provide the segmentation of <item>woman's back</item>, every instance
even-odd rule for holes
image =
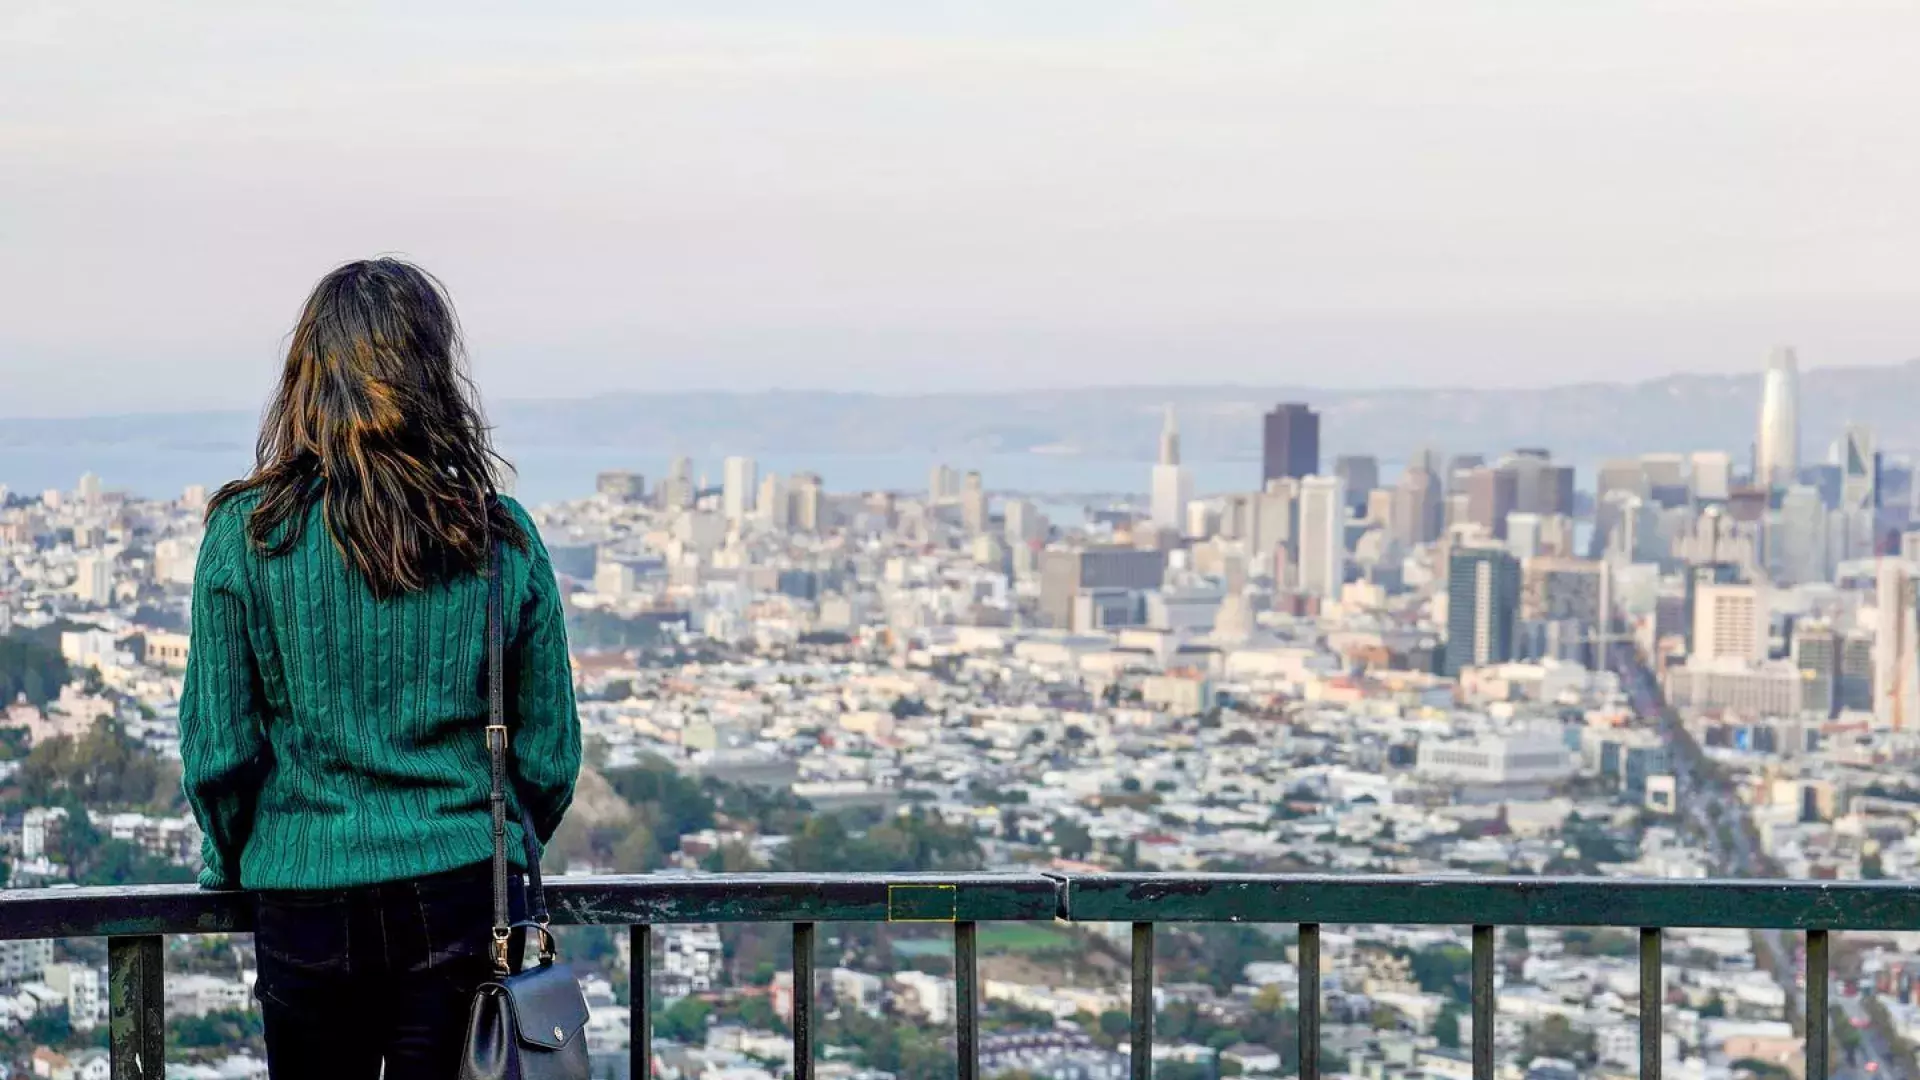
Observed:
[[[183,751],[191,796],[213,795],[241,780],[227,764],[256,761],[258,791],[237,866],[222,865],[222,851],[209,851],[207,883],[258,888],[332,888],[440,872],[484,860],[491,850],[485,740],[485,577],[455,574],[420,590],[379,598],[331,538],[318,500],[309,507],[297,540],[283,553],[266,557],[249,540],[244,525],[258,500],[241,495],[211,515],[196,577],[195,634],[183,711]],[[503,544],[508,701],[520,798],[524,798],[544,842],[564,812],[578,764],[578,738],[561,606],[550,566],[526,512],[508,500],[508,510],[532,540],[525,552]]]
[[[500,464],[463,365],[458,323],[442,287],[421,269],[390,258],[344,264],[316,284],[293,331],[277,391],[263,418],[254,469],[213,496],[194,582],[191,643],[180,714],[183,787],[204,833],[202,885],[256,890],[255,952],[270,1071],[275,1080],[454,1076],[466,1021],[480,987],[505,971],[516,906],[509,868],[536,858],[521,823],[544,845],[568,808],[581,755],[559,586],[532,522],[519,506],[494,494]],[[501,638],[489,641],[489,591],[501,586]],[[501,667],[488,669],[497,642]]]

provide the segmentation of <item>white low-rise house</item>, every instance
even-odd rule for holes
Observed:
[[[713,924],[688,924],[665,926],[661,932],[663,952],[661,972],[670,979],[683,981],[691,992],[705,992],[712,989],[723,965],[723,947],[717,926]]]
[[[201,974],[169,975],[164,982],[165,1007],[168,1015],[196,1017],[212,1012],[248,1010],[253,1000],[245,981]]]
[[[905,970],[894,973],[891,978],[895,986],[896,1003],[922,1015],[930,1027],[940,1027],[951,1022],[954,1016],[956,1004],[956,992],[953,980],[914,970]],[[902,997],[910,1000],[910,1004],[901,1001]]]
[[[99,968],[73,963],[48,964],[43,970],[42,979],[49,987],[64,995],[70,1024],[76,1031],[88,1031],[106,1021],[108,1017],[108,1003],[103,972]]]

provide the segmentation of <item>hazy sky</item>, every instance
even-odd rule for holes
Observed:
[[[1209,380],[1275,384],[1510,384],[1757,368],[1774,341],[1797,343],[1805,365],[1889,363],[1920,355],[1920,12],[1911,1],[1257,0],[1157,4],[1127,0],[737,0],[498,3],[0,1],[0,416],[258,404],[304,290],[334,262],[389,250],[416,257],[453,287],[489,394],[557,396],[620,388],[796,386],[901,390]]]

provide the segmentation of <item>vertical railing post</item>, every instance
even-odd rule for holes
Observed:
[[[956,1032],[958,1080],[977,1080],[979,1062],[978,1039],[979,1010],[977,948],[977,924],[971,921],[958,921],[954,924],[956,996]]]
[[[652,929],[650,924],[632,924],[630,928],[630,1080],[651,1080],[652,1073],[651,1060],[651,975]]]
[[[1643,928],[1640,933],[1640,1002],[1639,1006],[1640,1080],[1660,1080],[1663,1058],[1662,1035],[1664,988],[1662,969],[1662,931],[1657,928]]]
[[[164,939],[157,935],[109,938],[109,1060],[112,1080],[162,1080],[164,1068],[165,1034],[163,977]]]
[[[1152,1056],[1154,1009],[1154,928],[1151,922],[1135,922],[1132,927],[1131,1052],[1130,1073],[1132,1080],[1150,1080],[1152,1073]]]
[[[1824,930],[1809,930],[1806,935],[1805,1039],[1807,1080],[1823,1080],[1830,1076],[1828,980],[1829,970],[1829,933]]]
[[[1472,1067],[1475,1080],[1494,1080],[1494,1019],[1495,1009],[1494,986],[1494,926],[1477,925],[1472,928],[1472,965],[1471,988],[1472,1010]]]
[[[1299,926],[1297,955],[1298,997],[1298,1041],[1299,1075],[1302,1080],[1318,1080],[1320,1069],[1321,972],[1319,924],[1304,923]]]
[[[814,1060],[813,1046],[814,1034],[813,1028],[815,927],[813,923],[803,922],[793,924],[793,1011],[794,1080],[812,1080]]]

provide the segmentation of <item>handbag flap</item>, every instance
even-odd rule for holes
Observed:
[[[556,1051],[579,1034],[587,1023],[589,1011],[578,983],[566,964],[555,963],[535,967],[523,973],[499,981],[510,1004],[518,1039],[525,1045]]]

